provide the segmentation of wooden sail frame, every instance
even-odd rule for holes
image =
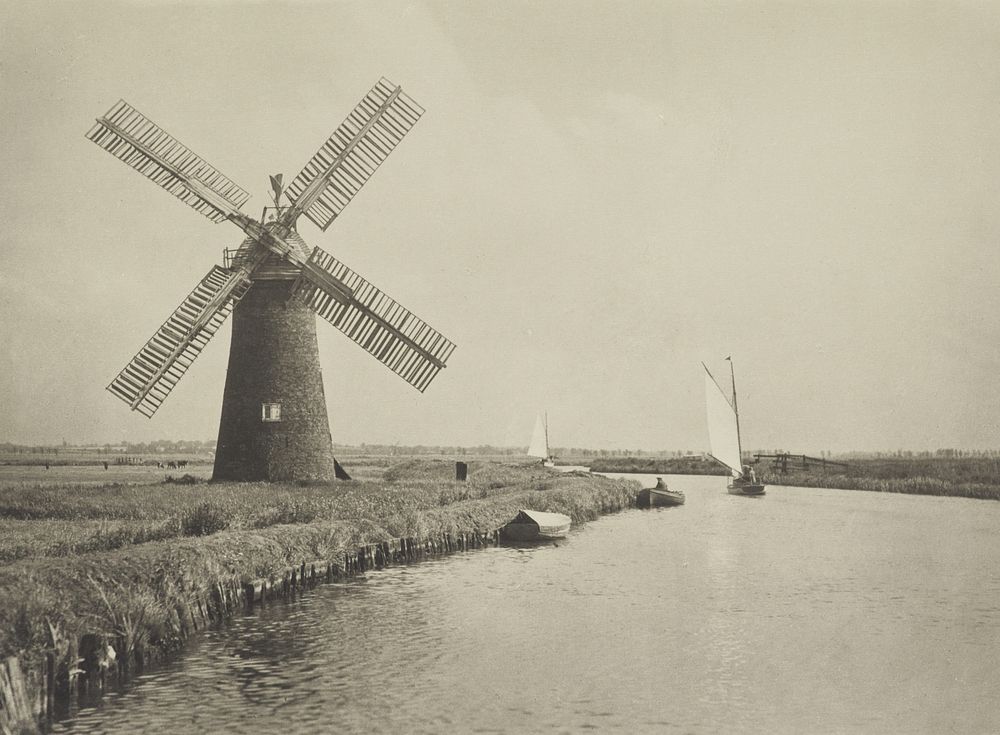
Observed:
[[[293,287],[293,297],[308,305],[318,314],[418,390],[423,392],[439,371],[446,366],[446,362],[455,348],[454,344],[407,309],[330,254],[316,247]]]
[[[148,418],[153,415],[253,282],[272,252],[293,268],[288,275],[294,278],[293,294],[422,393],[446,363],[456,345],[389,296],[318,247],[309,253],[295,231],[295,220],[303,214],[325,231],[423,114],[424,110],[399,88],[382,77],[307,163],[285,193],[292,202],[273,222],[263,224],[239,211],[250,194],[129,104],[120,99],[88,132],[85,136],[214,222],[231,221],[247,233],[239,260],[226,269],[215,265],[109,385],[108,390]]]
[[[131,409],[151,418],[252,284],[245,269],[231,272],[219,266],[214,266],[107,387],[109,391],[129,404]]]
[[[285,219],[292,222],[303,213],[324,232],[421,117],[424,109],[403,93],[401,88],[382,77],[306,164],[285,191],[294,204]]]
[[[224,221],[240,209],[249,198],[249,193],[123,100],[119,100],[87,133],[86,137],[117,157],[216,223]]]

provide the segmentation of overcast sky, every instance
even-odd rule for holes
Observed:
[[[326,233],[301,220],[303,238],[331,252],[458,344],[449,365],[422,396],[324,321],[317,325],[334,442],[527,445],[537,411],[548,410],[553,445],[637,449],[708,449],[700,360],[726,378],[728,354],[736,366],[745,447],[797,452],[1000,447],[1000,9],[997,3],[409,2],[3,3],[0,27],[0,196],[4,213],[0,278],[0,441],[31,443],[216,437],[231,333],[221,329],[153,419],[145,419],[103,389],[241,232],[228,223],[214,225],[83,137],[94,120],[122,97],[253,194],[244,210],[257,217],[268,198],[268,174],[294,175],[381,75],[402,86],[428,112]]]

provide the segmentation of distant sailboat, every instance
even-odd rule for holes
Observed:
[[[547,418],[547,414],[537,414],[535,426],[528,451],[529,456],[541,458],[543,466],[550,467],[554,466],[553,458],[550,452],[548,441]]]
[[[727,397],[706,366],[702,363],[705,372],[706,398],[709,436],[711,448],[710,456],[730,470],[732,479],[728,486],[729,493],[739,495],[763,495],[765,486],[756,482],[753,470],[743,464],[734,372],[731,359],[727,358],[730,363],[732,379],[732,399]]]

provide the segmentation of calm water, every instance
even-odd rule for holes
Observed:
[[[527,732],[1000,733],[997,683],[1000,666],[1000,502],[774,487],[761,499],[726,495],[723,478],[672,477],[669,485],[687,492],[687,504],[679,508],[626,512],[594,521],[554,547],[488,549],[370,574],[364,579],[324,586],[288,604],[272,604],[198,637],[179,660],[55,727],[56,732],[158,733],[203,732],[523,733]]]

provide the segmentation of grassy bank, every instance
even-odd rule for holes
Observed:
[[[400,550],[423,546],[448,549],[487,537],[525,507],[569,514],[577,524],[633,504],[640,485],[577,473],[563,474],[535,466],[472,461],[467,482],[455,482],[453,461],[410,460],[356,472],[367,480],[321,484],[206,483],[193,476],[184,482],[96,485],[61,481],[49,484],[18,480],[0,486],[0,656],[17,656],[29,669],[48,657],[63,680],[73,678],[85,639],[98,652],[114,646],[116,668],[139,665],[176,647],[201,622],[223,616],[233,608],[227,590],[244,590],[256,580],[276,579],[305,564],[322,559],[334,573],[347,573],[359,548],[386,561]],[[108,667],[108,659],[92,657],[79,668]]]
[[[966,458],[952,459],[929,458],[925,459],[852,459],[847,468],[822,472],[790,468],[786,474],[764,465],[757,465],[757,476],[769,485],[781,485],[845,489],[1000,500],[1000,460],[985,458]]]
[[[729,475],[728,471],[715,461],[703,459],[699,457],[658,458],[623,457],[621,458],[595,458],[589,461],[590,469],[595,472],[611,472],[657,474],[717,475],[722,476]]]

